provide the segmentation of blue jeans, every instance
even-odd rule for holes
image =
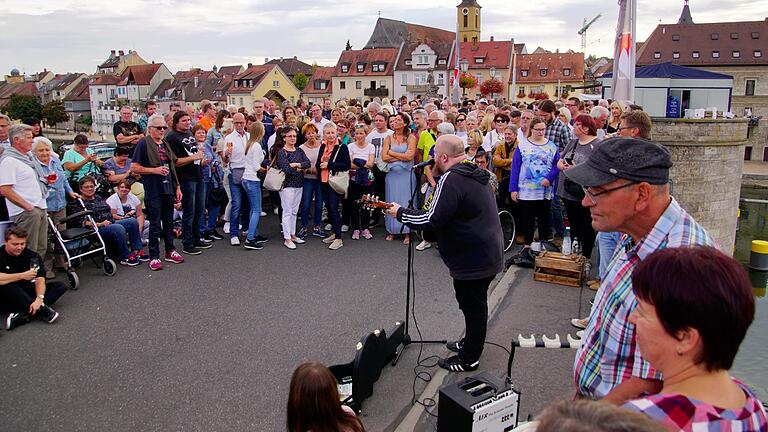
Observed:
[[[551,209],[550,226],[553,231],[555,236],[562,238],[565,232],[565,228],[563,218],[563,207],[561,199],[559,195],[553,195],[551,203]]]
[[[240,229],[240,218],[241,208],[243,204],[243,199],[246,192],[244,188],[245,180],[239,185],[233,183],[231,173],[229,176],[229,185],[231,198],[230,221],[230,238],[237,237]]]
[[[247,235],[246,240],[254,240],[257,235],[258,237],[258,226],[261,210],[262,199],[261,194],[261,181],[252,181],[243,179],[243,185],[247,194],[250,205],[250,215]],[[234,214],[234,205],[232,211]],[[230,231],[232,226],[230,222]]]
[[[608,269],[608,265],[621,238],[622,233],[618,232],[597,232],[597,240],[599,256],[599,275],[602,280],[606,276]]]
[[[174,197],[171,195],[160,195],[159,197],[151,199],[145,199],[146,214],[150,224],[149,233],[149,244],[148,246],[150,258],[155,259],[159,258],[159,238],[162,233],[164,241],[165,251],[168,252],[175,250],[174,241],[173,223]]]
[[[185,248],[194,247],[200,240],[199,226],[201,213],[204,213],[205,189],[201,180],[185,180],[180,183],[182,195],[182,208],[183,212],[182,219],[182,241]]]
[[[207,223],[205,217],[201,218],[201,231],[213,232],[215,230],[220,210],[220,205],[207,205],[207,201],[205,207],[207,210]],[[212,183],[205,183],[206,198],[207,200],[208,193],[212,187]]]
[[[301,227],[306,228],[308,224],[311,203],[314,196],[315,202],[313,214],[314,226],[316,227],[320,227],[321,223],[323,200],[319,179],[305,179],[304,182],[300,214],[301,216]]]
[[[339,204],[341,196],[332,189],[330,187],[328,183],[321,183],[321,189],[328,215],[329,220],[332,226],[332,229],[337,239],[341,239],[341,217],[339,211]]]
[[[131,253],[127,246],[126,233],[129,237],[135,252],[141,249],[141,239],[136,220],[132,218],[133,224],[125,220],[118,221],[109,225],[101,227],[98,230],[106,245],[116,251],[120,259],[127,259]],[[138,239],[138,249],[136,246],[136,239]]]

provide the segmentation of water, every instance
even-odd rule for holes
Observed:
[[[731,374],[748,384],[762,401],[768,401],[768,300],[766,296],[766,274],[751,272],[756,298],[756,311],[754,320],[738,352]],[[768,240],[768,203],[761,203],[748,200],[761,200],[768,201],[768,189],[762,189],[742,188],[741,194],[740,215],[736,240],[735,257],[746,266],[749,260],[752,240]]]

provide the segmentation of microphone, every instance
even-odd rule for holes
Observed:
[[[431,160],[427,161],[417,164],[412,168],[413,170],[423,168],[428,166],[430,167],[435,165],[435,160],[433,159],[429,159]]]

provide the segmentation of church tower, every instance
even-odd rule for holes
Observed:
[[[476,0],[463,0],[457,7],[457,27],[460,42],[465,42],[480,41],[481,17],[481,7]]]

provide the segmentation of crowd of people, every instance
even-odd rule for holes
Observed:
[[[127,267],[146,262],[152,271],[162,270],[164,261],[180,265],[185,255],[198,255],[221,239],[246,250],[261,250],[269,240],[259,232],[260,219],[270,211],[279,216],[283,247],[293,250],[316,236],[332,251],[344,247],[344,240],[371,240],[373,227],[383,225],[386,241],[418,242],[417,251],[434,245],[416,231],[432,225],[436,203],[452,200],[441,196],[449,168],[469,179],[482,170],[482,188],[490,188],[497,208],[507,208],[514,216],[522,247],[505,265],[533,266],[536,242],[556,250],[570,237],[569,249],[600,262],[591,286],[597,293],[589,316],[571,321],[585,332],[573,367],[578,399],[604,400],[640,412],[676,430],[766,430],[765,410],[749,388],[726,373],[754,315],[754,301],[744,272],[734,260],[717,251],[713,240],[669,194],[670,153],[651,139],[651,120],[641,107],[621,101],[583,101],[575,97],[528,104],[467,100],[455,105],[445,100],[343,100],[312,105],[259,99],[250,107],[219,108],[204,100],[199,111],[174,106],[169,113],[158,113],[156,103],[148,101],[138,122],[124,109],[114,129],[117,148],[112,158],[102,162],[89,147],[85,135],[76,135],[73,147],[58,158],[49,140],[24,123],[3,128],[11,120],[0,116],[0,187],[13,228],[7,231],[0,259],[14,261],[13,274],[2,273],[0,284],[15,288],[5,325],[9,329],[36,316],[51,323],[59,314],[49,307],[63,291],[52,279],[62,263],[54,258],[47,243],[48,217],[61,229],[64,216],[85,206],[112,253]],[[362,424],[336,404],[310,406],[301,400],[329,378],[326,369],[315,363],[301,366],[294,375],[288,409],[288,430],[363,430]],[[467,318],[467,337],[447,347],[460,355],[439,364],[451,371],[477,370],[486,330],[479,322],[485,300],[476,300],[479,315]],[[367,193],[394,205],[391,211],[370,211],[358,201]],[[477,276],[490,283],[497,265],[489,262],[487,272]],[[89,218],[67,221],[88,227]],[[464,162],[474,167],[462,175]],[[457,300],[463,289],[456,279]],[[439,244],[453,277],[455,272]],[[161,261],[160,238],[165,248]]]

